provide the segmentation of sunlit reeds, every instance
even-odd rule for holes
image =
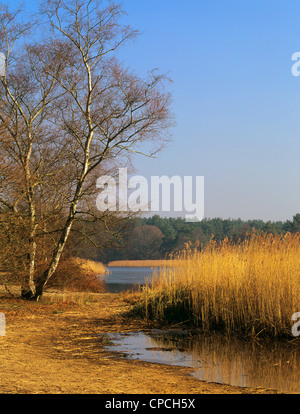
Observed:
[[[85,270],[89,270],[98,275],[103,275],[108,273],[108,269],[105,267],[103,263],[85,259],[79,258],[72,258],[73,262],[79,265],[80,265],[81,268]]]
[[[273,235],[254,232],[241,242],[235,243],[227,239],[220,243],[213,240],[201,249],[191,247],[187,245],[185,250],[174,257],[177,266],[164,267],[155,275],[151,283],[147,284],[142,293],[139,307],[147,317],[172,322],[187,321],[205,330],[222,330],[228,333],[236,333],[257,336],[265,334],[272,336],[290,335],[292,323],[291,318],[296,311],[300,312],[300,234]]]
[[[123,260],[119,261],[113,261],[108,264],[109,267],[159,267],[168,265],[173,264],[168,260]]]
[[[89,292],[100,293],[105,291],[105,286],[104,275],[108,273],[107,268],[100,262],[94,262],[94,261],[71,257],[63,260],[59,264],[57,270],[49,281],[46,287],[47,289],[52,288],[56,288],[64,290],[70,290],[84,292]]]

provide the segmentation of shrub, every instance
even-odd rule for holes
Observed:
[[[87,291],[85,292],[101,293],[105,291],[105,285],[104,278],[100,278],[105,272],[106,270],[103,264],[82,259],[74,258],[69,258],[61,261],[54,275],[49,280],[45,288],[56,288],[82,292]]]

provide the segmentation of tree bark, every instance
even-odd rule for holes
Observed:
[[[66,227],[65,227],[58,243],[53,253],[52,259],[50,264],[48,268],[37,280],[35,284],[35,293],[31,299],[37,301],[42,297],[45,286],[56,270],[58,265],[66,243],[70,233],[74,219],[72,218],[68,220]]]

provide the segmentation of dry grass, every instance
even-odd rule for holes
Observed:
[[[62,303],[67,304],[75,304],[81,306],[81,305],[98,306],[102,298],[103,294],[86,292],[81,292],[65,291],[63,292],[55,291],[44,292],[42,299],[43,302],[48,303],[58,304]]]
[[[108,273],[108,270],[102,263],[73,257],[61,260],[56,271],[45,287],[47,292],[48,289],[56,290],[57,294],[61,297],[63,302],[68,302],[68,300],[65,296],[65,292],[87,292],[90,294],[95,293],[103,293],[107,290],[103,276]],[[20,294],[20,288],[14,280],[13,283],[5,283],[6,281],[1,279],[1,273],[0,275],[0,283],[7,292],[15,296]],[[46,263],[43,263],[39,268],[37,274],[41,274],[45,269]],[[82,294],[80,296],[79,302],[89,301],[89,299],[82,298]]]
[[[1,352],[0,357],[0,393],[5,394],[64,394],[69,395],[84,394],[88,395],[149,394],[252,394],[275,393],[264,389],[248,389],[198,381],[189,374],[190,370],[184,367],[160,365],[116,357],[103,348],[108,342],[107,332],[137,332],[148,328],[142,321],[124,319],[123,313],[128,307],[122,295],[104,294],[99,296],[98,306],[83,306],[70,303],[49,303],[45,300],[38,303],[0,297],[0,311],[6,314],[6,337],[0,337]]]
[[[82,292],[78,292],[71,290],[66,290],[56,289],[52,288],[44,292],[41,301],[44,304],[64,304],[66,305],[75,304],[79,306],[84,305],[97,306],[103,298],[103,293]],[[10,285],[9,290],[11,294],[8,293],[4,286],[0,286],[0,301],[6,299],[12,299],[13,304],[12,294],[16,301],[20,297],[20,286],[16,285]],[[25,302],[24,306],[27,306],[27,302]]]
[[[55,288],[80,292],[87,292],[100,293],[105,291],[105,284],[104,280],[101,276],[107,273],[106,267],[101,263],[79,258],[69,258],[61,261],[55,273],[49,281],[47,285],[47,289],[51,288]]]
[[[93,272],[94,274],[101,275],[107,274],[108,272],[107,268],[100,262],[96,262],[91,260],[87,260],[79,258],[73,258],[72,260],[76,263],[80,265],[80,267],[84,270],[89,270]]]
[[[126,260],[122,261],[114,261],[109,263],[108,266],[111,267],[159,267],[173,265],[173,261],[167,260],[135,260],[131,261],[129,260]]]
[[[292,315],[300,310],[299,302],[300,294],[300,234],[280,236],[253,233],[243,242],[235,244],[227,239],[219,245],[213,240],[204,248],[200,251],[189,247],[175,258],[177,262],[177,266],[161,269],[160,274],[154,277],[152,282],[143,291],[139,308],[149,318],[171,321],[189,321],[205,330],[221,329],[229,334],[236,333],[256,336],[265,334],[273,337],[291,335]]]

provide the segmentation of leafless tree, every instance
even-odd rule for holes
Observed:
[[[166,77],[154,71],[146,79],[142,79],[119,62],[117,56],[119,49],[138,35],[136,31],[119,23],[123,13],[119,5],[95,0],[45,0],[41,6],[41,13],[36,22],[35,36],[29,37],[30,23],[21,23],[19,12],[10,13],[7,8],[0,9],[0,46],[6,57],[6,74],[1,79],[0,102],[0,144],[3,161],[1,170],[3,174],[0,186],[0,207],[8,210],[26,224],[26,276],[23,281],[22,296],[27,299],[38,300],[45,286],[55,271],[61,258],[71,231],[79,220],[93,221],[101,219],[104,223],[111,216],[110,212],[96,212],[95,205],[96,178],[112,169],[132,153],[142,152],[142,143],[149,141],[154,144],[148,156],[152,156],[166,141],[172,118],[170,112],[170,97],[164,88]],[[48,265],[41,274],[36,274],[37,255]]]

